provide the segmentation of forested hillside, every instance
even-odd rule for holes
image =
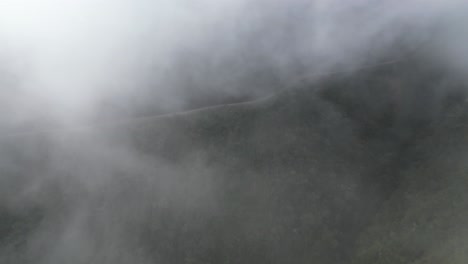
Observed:
[[[0,147],[0,263],[309,263],[392,263],[466,263],[467,206],[466,191],[468,177],[466,163],[468,110],[464,97],[464,77],[419,56],[411,56],[397,62],[323,76],[313,82],[305,81],[271,97],[251,102],[213,107],[191,112],[64,130],[55,130],[2,135]]]

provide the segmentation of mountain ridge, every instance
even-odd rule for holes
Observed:
[[[463,241],[448,228],[451,224],[463,228],[465,202],[449,207],[457,195],[463,197],[463,154],[464,138],[467,113],[462,82],[424,62],[411,60],[322,78],[312,85],[304,82],[296,87],[258,102],[220,106],[171,116],[139,119],[128,123],[65,131],[33,133],[0,139],[1,207],[4,212],[0,256],[1,263],[62,263],[71,258],[77,263],[155,263],[438,263],[442,262],[463,263],[463,259],[437,241]],[[426,231],[431,221],[440,228],[433,238]],[[424,186],[423,172],[430,175],[431,182]],[[452,167],[459,168],[449,176],[441,175]],[[449,217],[438,216],[425,220],[427,216],[438,212]],[[434,198],[429,190],[438,189]]]

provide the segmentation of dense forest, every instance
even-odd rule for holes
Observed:
[[[6,135],[1,138],[1,210],[0,227],[1,263],[342,263],[466,263],[465,237],[467,202],[465,192],[467,176],[465,167],[467,107],[464,97],[464,76],[454,74],[421,52],[392,63],[322,76],[311,84],[307,80],[273,96],[250,102],[218,106],[190,112],[73,129]]]

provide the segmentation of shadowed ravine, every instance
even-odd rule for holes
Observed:
[[[304,82],[275,96],[255,102],[222,106],[156,118],[147,118],[91,128],[10,135],[0,138],[0,263],[309,263],[393,264],[398,263],[467,263],[468,200],[465,196],[468,177],[466,164],[468,107],[463,96],[463,79],[436,64],[415,56],[396,63],[323,77],[312,84]]]

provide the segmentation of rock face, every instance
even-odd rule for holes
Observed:
[[[463,97],[463,80],[420,59],[413,58],[401,62],[325,77],[313,85],[305,83],[272,97],[255,102],[223,106],[158,118],[149,118],[93,128],[5,136],[0,139],[0,263],[383,263],[466,263],[466,244],[468,201],[465,196],[468,177],[465,161],[468,150],[466,128],[468,110]]]

